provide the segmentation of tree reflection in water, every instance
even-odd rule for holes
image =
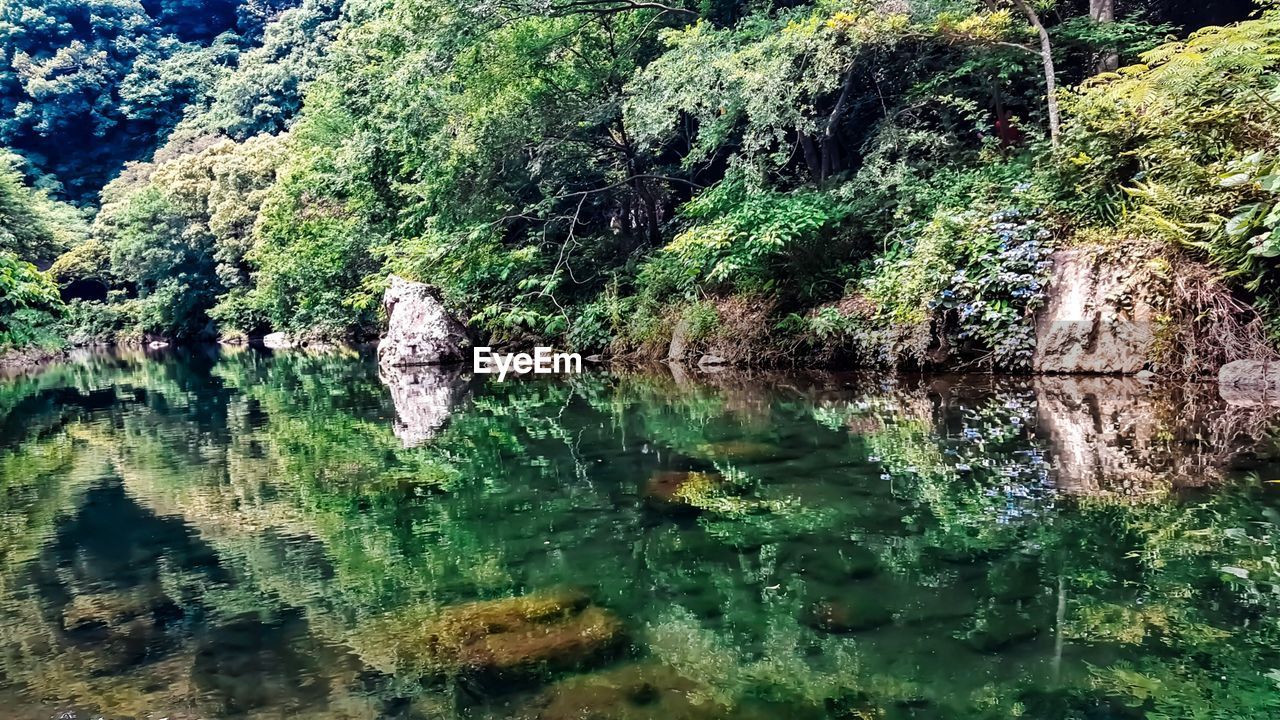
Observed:
[[[118,717],[514,718],[1011,717],[1273,717],[1280,708],[1280,678],[1276,469],[1270,417],[1231,409],[1202,391],[1103,378],[910,378],[878,375],[764,376],[625,373],[494,383],[430,369],[386,379],[361,356],[207,352],[164,355],[103,355],[0,383],[0,522],[0,694],[18,718],[76,711]]]

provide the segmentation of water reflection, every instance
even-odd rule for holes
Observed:
[[[497,384],[431,370],[387,376],[360,356],[200,352],[93,357],[0,384],[0,699],[15,717],[264,718],[897,718],[1274,717],[1280,699],[1276,467],[1271,418],[1230,408],[1212,393],[1106,378],[1033,379],[617,374]]]

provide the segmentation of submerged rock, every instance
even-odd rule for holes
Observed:
[[[828,632],[840,634],[860,632],[875,629],[893,623],[893,613],[880,599],[860,594],[837,599],[827,600],[816,603],[811,607],[805,620],[811,627]]]
[[[642,489],[641,495],[646,505],[652,509],[671,514],[696,514],[704,510],[698,503],[699,499],[720,493],[723,485],[723,478],[718,473],[696,472],[665,471],[656,473],[647,480]]]
[[[407,281],[392,275],[383,298],[383,304],[388,320],[387,334],[379,343],[377,352],[380,365],[402,367],[456,363],[465,360],[471,344],[465,327],[447,312],[434,288],[421,283]]]
[[[520,720],[705,720],[714,720],[728,716],[729,708],[711,693],[709,688],[664,666],[645,663],[628,665],[602,672],[569,678],[556,684],[533,700],[528,708],[515,716]]]
[[[469,381],[460,368],[425,367],[409,368],[382,366],[378,375],[389,390],[395,410],[394,433],[406,448],[417,447],[431,440],[445,426],[454,408],[466,394]]]
[[[88,661],[100,672],[118,672],[143,661],[154,646],[163,639],[163,626],[166,620],[180,616],[181,612],[158,588],[143,586],[127,590],[75,595],[62,611],[62,626],[70,643],[83,651]]]
[[[351,644],[368,664],[383,672],[432,678],[460,675],[513,681],[537,679],[550,672],[588,667],[613,657],[626,640],[621,621],[609,611],[591,604],[581,592],[565,590],[532,595],[474,602],[440,609],[428,606],[414,606],[385,616],[352,635]]]
[[[111,626],[141,617],[152,615],[156,608],[168,604],[168,600],[162,596],[157,596],[144,590],[82,594],[74,596],[62,611],[62,628],[72,632],[97,625]]]
[[[876,575],[879,570],[879,559],[875,553],[862,545],[852,545],[832,546],[828,544],[824,546],[813,546],[784,553],[784,566],[788,571],[829,584],[838,585],[854,580],[864,579]]]
[[[999,606],[979,616],[970,630],[963,634],[962,638],[972,649],[985,653],[998,652],[1013,646],[1034,640],[1041,633],[1041,628],[1023,612],[1012,606]]]
[[[781,453],[778,447],[766,443],[742,440],[701,444],[696,448],[698,455],[713,460],[724,460],[747,461],[771,459],[777,458]]]
[[[1154,311],[1137,279],[1119,263],[1106,259],[1097,248],[1076,248],[1055,252],[1048,301],[1036,318],[1036,344],[1032,366],[1039,373],[1133,374],[1142,370],[1147,363],[1154,340]]]

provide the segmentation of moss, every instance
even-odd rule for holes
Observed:
[[[697,454],[709,460],[732,460],[743,461],[773,459],[780,455],[780,449],[772,444],[750,441],[727,441],[697,445],[696,450]]]
[[[366,662],[384,672],[410,674],[430,679],[456,675],[501,678],[505,680],[534,679],[547,672],[585,667],[611,656],[626,640],[621,621],[609,611],[592,605],[584,594],[571,589],[545,593],[469,603],[441,609],[428,605],[412,606],[385,616],[353,634],[352,642]]]

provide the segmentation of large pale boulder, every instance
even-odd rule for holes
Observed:
[[[1280,363],[1264,360],[1242,360],[1226,364],[1219,371],[1218,380],[1220,396],[1230,405],[1245,407],[1269,405],[1280,405]]]
[[[443,305],[435,289],[425,284],[408,281],[393,275],[384,294],[383,303],[388,320],[387,334],[378,345],[379,363],[384,366],[403,367],[446,364],[460,362],[467,359],[471,346],[465,327],[449,314]]]
[[[690,323],[686,320],[682,318],[673,329],[671,340],[668,347],[667,360],[677,361],[682,360],[687,356],[689,343],[688,336],[690,329]]]
[[[1048,301],[1037,317],[1036,347],[1033,360],[1034,369],[1039,373],[1084,374],[1136,374],[1145,368],[1154,339],[1154,312],[1139,281],[1119,263],[1106,258],[1095,248],[1077,248],[1054,252],[1052,276]]]
[[[291,349],[299,347],[301,343],[295,338],[284,332],[274,332],[263,336],[262,340],[264,347],[275,350],[278,349]]]

